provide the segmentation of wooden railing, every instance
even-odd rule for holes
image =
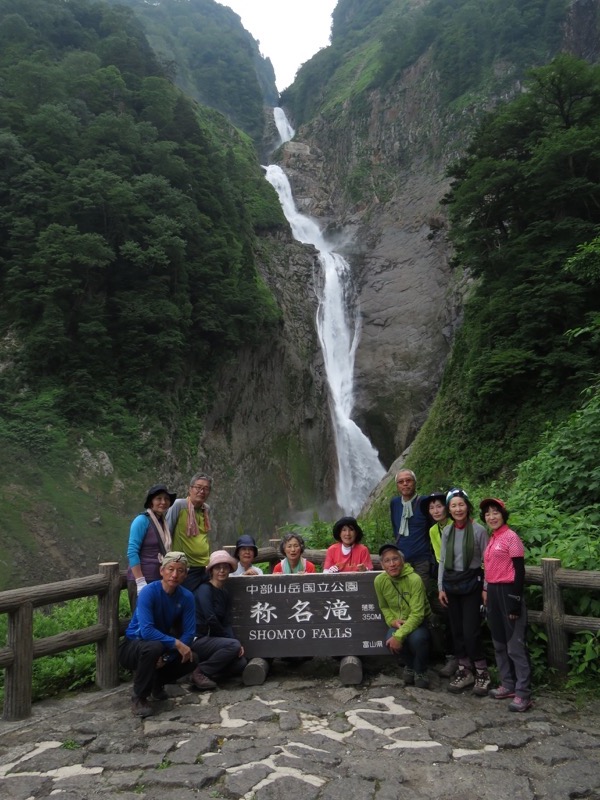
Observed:
[[[118,685],[119,596],[123,583],[117,562],[99,564],[99,574],[55,583],[0,592],[0,613],[8,613],[7,645],[0,649],[0,667],[5,667],[5,687],[3,720],[15,720],[25,718],[31,715],[33,659],[52,655],[84,645],[96,643],[96,684],[101,688],[107,689]],[[76,631],[64,632],[54,636],[33,640],[33,608],[94,595],[98,597],[98,624]]]
[[[33,660],[84,645],[96,643],[96,684],[103,689],[115,687],[119,684],[118,641],[126,621],[119,621],[119,595],[126,582],[116,562],[99,564],[99,574],[56,583],[0,592],[0,613],[8,614],[7,646],[0,648],[0,668],[6,669],[3,719],[8,721],[26,718],[31,714]],[[542,567],[526,567],[526,582],[543,586],[543,611],[529,611],[529,621],[545,626],[548,636],[548,665],[564,676],[568,670],[568,634],[585,630],[600,631],[600,619],[592,617],[579,617],[565,614],[561,588],[600,590],[600,572],[562,569],[560,559],[542,558]],[[33,639],[33,608],[93,595],[98,596],[98,622],[93,626],[41,639]],[[276,547],[260,547],[257,561],[275,564],[280,557]],[[307,550],[303,556],[317,564],[323,564],[325,551]],[[379,566],[378,556],[372,556],[375,568]]]

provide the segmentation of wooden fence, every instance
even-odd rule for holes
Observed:
[[[115,687],[119,684],[118,643],[125,621],[119,619],[119,595],[126,584],[118,563],[101,563],[97,575],[55,583],[0,592],[0,613],[8,614],[7,646],[0,648],[0,668],[6,669],[3,719],[9,721],[26,718],[31,714],[33,660],[84,645],[96,643],[96,684],[103,689]],[[560,559],[542,558],[542,567],[526,567],[526,582],[543,586],[543,611],[529,611],[529,621],[545,626],[548,637],[548,665],[564,676],[568,670],[568,634],[587,630],[600,632],[600,619],[592,617],[579,617],[565,614],[561,591],[564,587],[600,591],[600,572],[562,569]],[[98,623],[90,627],[37,640],[33,639],[33,608],[93,595],[98,596]],[[258,561],[276,563],[280,556],[274,546],[259,548]],[[323,564],[325,551],[308,550],[303,555],[316,564]],[[374,567],[379,567],[379,558],[373,555]]]

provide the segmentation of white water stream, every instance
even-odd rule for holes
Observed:
[[[279,166],[271,165],[266,168],[266,178],[277,191],[284,214],[290,225],[294,236],[298,241],[313,245],[318,251],[323,274],[322,289],[318,298],[317,330],[322,349],[330,394],[338,463],[336,486],[336,502],[345,513],[356,514],[371,491],[385,473],[377,452],[365,435],[351,418],[354,402],[354,365],[360,330],[356,298],[352,290],[350,266],[342,256],[334,252],[314,220],[297,211],[287,176]],[[274,118],[282,143],[291,139],[295,133],[281,108],[274,108]]]

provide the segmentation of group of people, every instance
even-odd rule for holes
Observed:
[[[481,524],[474,519],[475,509],[466,492],[461,487],[420,497],[416,490],[416,476],[411,470],[403,469],[396,474],[397,495],[390,503],[391,520],[395,538],[394,544],[386,545],[380,551],[382,566],[390,582],[395,585],[398,598],[415,597],[414,604],[424,616],[420,627],[405,633],[401,624],[391,636],[407,646],[405,675],[406,681],[425,686],[428,647],[423,644],[428,619],[433,611],[446,620],[448,632],[447,662],[439,673],[450,678],[448,691],[461,692],[470,687],[475,695],[511,700],[510,711],[523,712],[531,707],[531,671],[526,639],[527,617],[524,598],[525,573],[524,548],[519,536],[507,524],[509,515],[504,502],[498,498],[485,498],[479,505]],[[482,636],[482,612],[487,616],[501,685],[492,689]],[[386,578],[378,576],[374,585],[386,585]],[[389,589],[386,594],[388,603],[395,598]],[[388,646],[395,652],[396,643],[388,641]],[[393,615],[389,611],[385,617],[388,624]],[[399,572],[398,559],[404,568]]]
[[[386,647],[404,663],[404,682],[424,689],[429,687],[430,624],[434,613],[446,619],[448,632],[447,661],[439,673],[451,678],[448,689],[457,693],[471,687],[475,694],[511,700],[510,710],[525,711],[530,707],[530,672],[526,641],[526,614],[524,600],[524,550],[518,535],[507,526],[508,513],[502,500],[490,497],[480,503],[481,518],[492,533],[473,519],[473,505],[462,488],[421,497],[417,494],[415,473],[402,469],[395,477],[399,493],[390,503],[394,541],[379,548],[382,571],[375,577],[374,586],[380,609],[388,628]],[[262,569],[254,563],[259,551],[254,538],[246,533],[238,539],[233,557],[225,550],[209,551],[210,509],[208,502],[213,480],[203,473],[192,476],[187,499],[179,499],[162,484],[153,485],[146,495],[143,512],[132,521],[128,546],[128,589],[133,615],[120,648],[120,664],[134,672],[132,711],[143,718],[153,713],[149,700],[166,699],[165,685],[188,674],[197,689],[213,689],[219,677],[242,673],[246,665],[245,650],[232,629],[230,599],[224,585],[229,577],[262,575]],[[369,551],[361,542],[364,534],[356,518],[345,516],[333,525],[334,543],[326,551],[323,573],[360,572],[374,569]],[[280,543],[281,561],[272,569],[274,574],[314,574],[316,565],[304,557],[305,543],[300,533],[287,532]],[[501,684],[492,690],[481,635],[481,607],[486,607]]]

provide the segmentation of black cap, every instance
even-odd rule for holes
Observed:
[[[144,508],[149,508],[151,504],[152,499],[157,495],[161,493],[166,493],[169,497],[172,506],[177,496],[176,493],[169,492],[168,488],[163,484],[156,484],[151,487],[148,491],[144,504]]]
[[[360,542],[363,537],[363,532],[357,521],[354,517],[348,516],[340,519],[333,525],[333,538],[340,542],[341,529],[345,526],[353,528],[356,532],[356,543]]]
[[[256,543],[254,539],[250,534],[244,534],[237,539],[234,555],[235,559],[239,559],[238,552],[240,547],[252,547],[254,550],[254,557],[256,558],[258,555],[258,549]]]

